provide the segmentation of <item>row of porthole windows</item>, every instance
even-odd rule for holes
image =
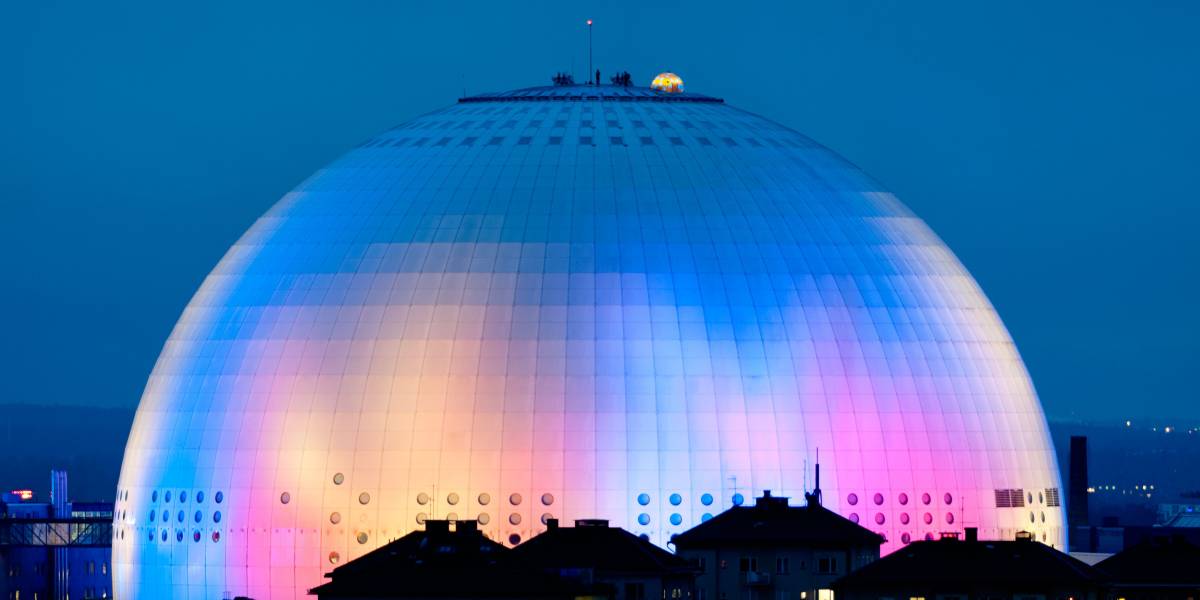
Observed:
[[[422,506],[427,505],[434,500],[429,494],[422,492],[415,497],[417,503]],[[513,506],[518,506],[522,504],[524,500],[523,496],[519,493],[511,493],[508,498],[508,502]],[[555,498],[553,494],[545,493],[540,496],[540,503],[545,506],[550,506],[554,504]],[[489,505],[492,501],[491,495],[487,493],[480,493],[477,497],[477,501],[479,505],[485,506]],[[461,501],[461,497],[456,493],[449,493],[446,497],[447,504],[452,505],[458,505]]]
[[[645,526],[650,525],[652,519],[648,513],[642,513],[638,515],[637,520],[640,525]],[[671,525],[678,526],[682,524],[683,518],[681,514],[677,513],[672,513],[668,518]],[[712,513],[704,513],[701,518],[701,522],[706,522],[713,518]]]
[[[161,514],[161,521],[165,523],[170,521],[170,512],[164,509]],[[203,512],[198,510],[194,513],[193,518],[196,523],[200,523],[203,519]],[[214,523],[220,523],[222,518],[222,513],[219,511],[214,511],[212,518]],[[185,511],[181,510],[177,514],[177,521],[181,523],[185,521]],[[149,522],[155,522],[157,513],[156,509],[149,512]]]
[[[650,504],[652,498],[650,494],[644,492],[639,494],[636,498],[639,505],[646,506]],[[669,503],[674,506],[678,506],[682,504],[683,500],[683,496],[678,493],[673,493],[668,496]],[[701,504],[708,506],[712,505],[714,501],[713,495],[709,493],[703,493],[700,498]],[[743,495],[739,493],[735,493],[732,498],[732,501],[735,506],[739,506],[743,504],[745,500]]]
[[[857,506],[861,498],[855,493],[849,493],[847,496],[847,502],[852,506]],[[921,503],[928,506],[933,503],[933,498],[931,494],[927,492],[922,494],[920,498]],[[884,504],[885,498],[883,494],[878,492],[873,495],[872,500],[876,506]],[[897,496],[897,500],[900,505],[908,505],[910,499],[907,493],[902,492]],[[945,505],[951,505],[953,502],[953,495],[948,492],[943,495],[943,501]]]
[[[171,490],[167,490],[162,493],[162,498],[164,503],[170,503],[173,497],[177,499],[179,503],[186,503],[188,499],[188,493],[185,489],[180,491],[174,497]],[[203,503],[206,497],[204,491],[197,491],[194,497],[196,503]],[[214,502],[218,504],[222,503],[224,499],[224,495],[222,491],[217,491],[213,496]],[[155,503],[159,501],[160,495],[159,490],[153,490],[151,494],[151,501]],[[127,491],[125,495],[127,497]]]
[[[881,525],[886,524],[886,516],[882,513],[875,513],[874,520],[876,524]],[[899,519],[900,523],[906,525],[911,521],[908,512],[900,513]],[[923,522],[928,525],[933,523],[934,518],[931,513],[927,512],[923,515]],[[945,513],[945,520],[947,524],[952,524],[956,521],[953,513]],[[850,513],[849,520],[856,524],[860,522],[860,517],[858,513]],[[1032,510],[1029,514],[1030,523],[1037,523],[1037,516]],[[1042,524],[1046,522],[1046,517],[1043,511],[1040,516]]]
[[[874,520],[876,524],[881,525],[886,524],[886,516],[882,513],[875,513]],[[923,514],[923,520],[926,525],[933,524],[934,518],[932,513],[927,512]],[[906,512],[900,514],[899,519],[900,523],[907,525],[910,521],[910,515]],[[857,512],[849,514],[849,520],[854,523],[860,523],[861,518]],[[944,519],[947,524],[952,524],[956,521],[953,513],[946,513]]]
[[[175,537],[177,542],[183,542],[185,534],[183,529],[175,529]],[[194,542],[200,542],[203,536],[200,530],[193,530],[192,537]],[[169,530],[164,528],[161,532],[159,536],[162,542],[167,542],[169,538]],[[211,533],[210,538],[214,543],[219,542],[221,538],[220,532],[216,531]],[[148,539],[151,543],[156,541],[156,531],[152,529],[148,531]]]

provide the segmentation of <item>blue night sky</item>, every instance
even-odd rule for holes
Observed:
[[[1194,374],[1199,361],[1200,199],[1200,3],[1180,1],[928,2],[497,1],[75,2],[10,2],[0,23],[0,289],[0,402],[133,407],[169,329],[204,276],[252,221],[301,179],[371,134],[452,102],[461,94],[542,85],[559,69],[583,75],[587,61],[584,18],[596,19],[595,62],[605,72],[628,69],[643,86],[661,69],[680,73],[691,90],[707,93],[795,128],[834,149],[886,184],[940,234],[979,280],[1015,337],[1051,418],[1200,417]]]

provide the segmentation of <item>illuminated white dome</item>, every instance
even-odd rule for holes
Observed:
[[[650,87],[655,90],[668,93],[679,93],[684,91],[683,81],[678,75],[668,72],[664,72],[656,76],[652,81]]]
[[[302,598],[334,563],[353,559],[435,518],[478,518],[486,534],[505,543],[536,535],[546,519],[604,518],[658,543],[765,489],[799,499],[810,480],[819,448],[826,506],[888,537],[884,552],[942,531],[978,526],[981,538],[1009,538],[1022,529],[1061,549],[1065,542],[1057,466],[1038,399],[1011,339],[977,284],[936,235],[883,187],[837,155],[792,130],[703,95],[606,86],[566,86],[473,97],[381,133],[304,181],[257,221],[208,276],[175,327],[150,377],[128,443],[118,491],[114,569],[116,598]]]

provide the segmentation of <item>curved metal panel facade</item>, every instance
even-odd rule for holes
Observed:
[[[476,518],[492,538],[512,543],[540,532],[545,518],[602,518],[659,542],[764,489],[798,498],[808,486],[819,448],[825,505],[887,536],[886,553],[913,539],[973,525],[984,539],[1027,531],[1061,549],[1065,542],[1058,470],[1039,401],[1007,331],[970,275],[928,227],[860,170],[795,131],[705,97],[669,102],[605,86],[489,95],[426,115],[370,140],[309,178],[264,215],[226,254],[183,313],[150,378],[130,436],[118,491],[114,549],[116,598],[302,597],[329,569],[420,526],[425,518]]]

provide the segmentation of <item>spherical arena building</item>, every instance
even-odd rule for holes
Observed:
[[[885,554],[916,540],[977,526],[981,538],[1010,539],[1022,530],[1061,550],[1066,541],[1058,468],[1040,403],[1009,334],[975,281],[933,232],[872,178],[800,133],[700,94],[631,87],[566,85],[470,97],[373,137],[299,185],[257,221],[216,266],[188,305],[160,355],[136,414],[120,477],[114,534],[114,589],[117,599],[303,598],[328,570],[436,519],[477,519],[489,537],[512,545],[539,533],[547,519],[603,518],[658,543],[766,490],[798,499],[811,487],[819,451],[824,505],[886,536]]]

